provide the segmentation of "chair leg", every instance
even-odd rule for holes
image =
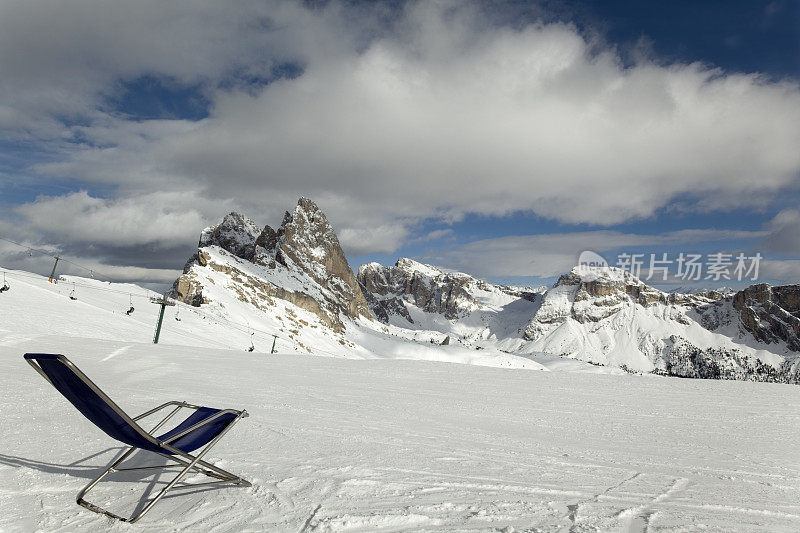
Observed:
[[[125,522],[134,523],[147,513],[157,502],[171,490],[178,488],[200,486],[225,483],[232,483],[243,486],[252,486],[249,482],[224,470],[202,460],[201,459],[230,429],[238,420],[238,418],[233,421],[218,435],[207,444],[197,456],[186,453],[181,453],[181,457],[164,454],[159,454],[178,463],[185,468],[171,481],[139,512],[129,518],[124,518],[99,507],[83,499],[85,495],[111,472],[149,469],[155,467],[121,468],[116,468],[138,448],[132,447],[116,460],[97,478],[88,484],[77,496],[77,503],[90,510]],[[179,487],[174,486],[191,470],[219,479],[215,482],[192,484]]]
[[[251,486],[251,483],[238,476],[200,459],[192,469],[207,476],[216,478],[222,480],[229,481],[239,485],[247,487]],[[188,456],[189,461],[181,459],[177,456],[173,456],[162,454],[166,458],[173,460],[185,466],[189,464],[193,458],[192,456]]]
[[[136,449],[135,447],[131,447],[118,459],[113,461],[106,470],[101,473],[98,477],[93,480],[79,492],[76,498],[77,504],[95,512],[103,514],[124,521],[125,519],[84,500],[83,497],[92,489],[104,478],[110,473],[114,472],[116,466],[120,464],[132,454]]]

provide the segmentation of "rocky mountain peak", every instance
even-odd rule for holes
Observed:
[[[665,304],[700,305],[723,298],[724,294],[713,291],[705,291],[689,294],[677,292],[666,293],[648,285],[628,271],[613,267],[574,267],[570,273],[560,276],[554,287],[565,286],[577,286],[575,301],[599,299],[615,300],[617,304],[626,296],[632,302],[646,307],[657,302]],[[599,301],[595,304],[602,305]]]
[[[709,304],[712,300],[702,295],[692,295],[672,293],[666,293],[648,285],[627,271],[613,267],[575,267],[571,272],[561,275],[552,288],[545,293],[542,304],[525,330],[525,339],[536,340],[550,333],[555,328],[568,323],[589,324],[601,322],[625,312],[635,312],[634,307],[639,306],[646,308],[659,304],[666,306],[675,305],[683,305],[688,307]]]
[[[219,224],[205,228],[201,233],[198,245],[199,248],[214,245],[218,246],[238,257],[248,260],[253,260],[254,245],[262,230],[253,220],[237,212],[230,212]]]
[[[313,201],[307,198],[300,198],[293,212],[286,212],[280,227],[275,231],[267,225],[254,242],[254,262],[274,268],[276,262],[290,270],[304,274],[332,292],[337,300],[345,303],[344,313],[353,318],[360,316],[371,317],[367,303],[358,285],[355,275],[350,267],[334,230],[326,216]]]
[[[732,298],[733,308],[739,312],[742,326],[757,339],[768,344],[783,341],[790,350],[800,351],[800,285],[788,285],[774,287],[765,283],[750,286],[736,293]]]
[[[575,301],[588,300],[597,298],[613,300],[618,300],[626,296],[630,297],[633,301],[645,306],[658,301],[667,303],[667,295],[661,291],[647,285],[627,271],[612,267],[576,267],[568,274],[562,275],[554,286],[570,285],[578,287],[575,297]]]
[[[358,280],[374,314],[379,320],[387,322],[390,315],[394,314],[402,316],[409,322],[413,322],[403,303],[405,299],[425,312],[442,314],[449,319],[456,319],[482,306],[472,293],[477,290],[485,287],[485,283],[462,273],[450,272],[406,258],[401,258],[392,266],[383,266],[377,263],[364,264],[359,268]]]
[[[211,255],[203,251],[205,247],[217,246],[239,258],[264,268],[262,279],[269,280],[267,294],[289,301],[316,314],[337,331],[343,328],[339,313],[354,319],[360,316],[372,318],[369,308],[332,227],[324,214],[314,202],[306,198],[300,198],[294,210],[285,214],[281,225],[276,231],[267,225],[262,229],[251,220],[238,213],[230,213],[218,224],[202,231],[198,253],[189,261],[182,276],[175,282],[174,291],[179,299],[195,305],[205,302],[202,278],[191,271],[195,265],[232,273],[234,265],[209,265]],[[246,279],[246,276],[230,274],[232,278]],[[238,287],[242,291],[247,292],[247,287]]]

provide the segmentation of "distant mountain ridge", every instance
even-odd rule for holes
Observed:
[[[401,258],[392,266],[384,266],[374,262],[359,267],[357,279],[365,295],[376,318],[387,324],[392,313],[398,314],[413,324],[413,320],[403,302],[407,301],[425,312],[442,314],[446,319],[457,319],[485,306],[475,295],[479,292],[498,292],[513,296],[531,299],[536,297],[537,292],[529,290],[492,284],[472,277],[466,274],[442,269],[406,258]]]
[[[544,353],[635,371],[690,377],[790,382],[800,382],[800,285],[773,287],[762,283],[737,292],[703,291],[691,294],[662,291],[649,286],[629,273],[612,267],[583,268],[562,275],[552,287],[533,289],[497,285],[460,273],[402,258],[393,266],[368,263],[353,274],[330,223],[315,203],[302,197],[293,211],[286,213],[279,228],[262,227],[237,212],[201,232],[197,250],[172,288],[174,297],[197,306],[212,303],[218,290],[234,291],[243,304],[256,306],[267,314],[273,311],[272,298],[282,299],[316,315],[323,325],[342,337],[342,343],[358,343],[363,327],[414,340],[422,335],[473,349],[493,349],[522,355]]]
[[[727,297],[712,291],[693,295],[663,292],[648,286],[628,272],[608,267],[584,271],[577,268],[560,278],[544,296],[542,304],[525,330],[524,338],[532,343],[531,348],[631,370],[689,377],[705,377],[798,382],[798,358],[795,331],[800,331],[800,319],[793,328],[781,329],[774,324],[766,327],[745,319],[751,312],[754,298],[746,295],[751,288]],[[766,311],[762,305],[762,320],[785,318],[786,311],[774,302]],[[800,285],[779,288],[781,294],[800,294]],[[769,297],[760,293],[762,302],[770,302]]]

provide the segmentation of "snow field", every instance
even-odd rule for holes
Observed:
[[[52,336],[23,339],[6,337],[0,348],[5,367],[1,391],[3,448],[0,452],[0,531],[397,531],[796,531],[800,520],[800,453],[795,443],[800,430],[800,390],[795,386],[743,382],[670,379],[642,376],[513,370],[406,360],[353,360],[284,354],[270,356],[239,351]],[[57,351],[67,355],[127,411],[134,414],[174,398],[219,407],[246,408],[250,414],[211,453],[210,460],[252,481],[254,487],[183,491],[164,499],[139,523],[131,527],[76,506],[74,496],[121,448],[86,420],[21,359],[24,351]],[[170,478],[130,474],[100,486],[95,501],[123,513],[139,505],[142,490],[152,494]],[[136,459],[144,465],[161,459],[142,451]]]

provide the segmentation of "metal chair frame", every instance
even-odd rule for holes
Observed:
[[[203,456],[241,419],[249,416],[246,410],[221,410],[176,434],[160,441],[153,433],[164,426],[181,408],[198,409],[202,407],[181,401],[170,401],[132,418],[121,409],[65,356],[58,355],[58,360],[64,364],[117,414],[141,436],[153,444],[169,453],[163,453],[132,446],[110,464],[102,473],[79,492],[76,498],[76,502],[87,509],[129,523],[134,523],[147,513],[155,504],[171,490],[201,487],[230,483],[241,486],[250,487],[251,483],[238,476],[202,460]],[[138,512],[126,519],[85,500],[84,496],[109,474],[116,472],[143,470],[168,469],[178,466],[185,467],[161,491]],[[237,415],[222,431],[200,449],[199,453],[192,455],[169,444],[226,414]],[[163,465],[122,468],[117,467],[138,449],[151,452],[175,462],[177,465]],[[170,406],[176,407],[148,432],[139,426],[138,421],[148,417]],[[192,470],[217,479],[217,481],[177,485],[184,476]],[[27,362],[46,380],[52,384],[51,380],[34,360],[25,358]]]

